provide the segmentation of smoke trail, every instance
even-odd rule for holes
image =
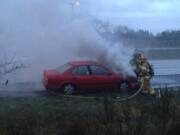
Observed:
[[[54,68],[68,61],[77,60],[96,60],[102,63],[106,63],[115,69],[119,68],[125,72],[132,73],[131,69],[128,64],[129,59],[133,51],[126,48],[121,44],[116,44],[112,45],[106,42],[96,31],[92,23],[92,19],[89,15],[85,14],[84,9],[79,8],[78,12],[73,12],[71,5],[58,0],[51,1],[47,0],[25,0],[5,1],[5,0],[0,2],[0,45],[4,45],[7,49],[9,48],[25,61],[23,62],[31,66],[26,69],[21,70],[15,74],[11,78],[12,81],[37,81],[41,80],[43,69]]]
[[[117,72],[121,72],[127,74],[134,75],[134,72],[133,72],[131,67],[129,63],[129,59],[130,60],[133,53],[134,53],[134,49],[124,47],[121,43],[111,44],[109,44],[105,42],[104,42],[100,44],[95,44],[89,45],[89,43],[83,43],[79,44],[81,45],[79,49],[79,55],[90,59],[95,60],[103,64],[107,65],[112,68],[113,71]]]

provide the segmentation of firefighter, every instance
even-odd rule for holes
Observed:
[[[154,89],[152,87],[151,89],[150,82],[151,77],[152,79],[151,71],[150,71],[152,67],[149,66],[151,66],[148,62],[146,57],[142,54],[141,55],[141,62],[139,67],[140,69],[140,77],[139,79],[141,80],[139,80],[142,86],[142,93],[151,94],[149,95],[154,95],[156,94]]]
[[[141,62],[141,58],[140,60],[141,53],[135,53],[130,61],[130,63],[135,73],[137,78],[139,78],[140,69],[139,66]]]

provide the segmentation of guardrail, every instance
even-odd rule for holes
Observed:
[[[175,75],[180,74],[180,60],[153,60],[155,61],[150,61],[150,62],[153,66],[154,67],[155,75]]]

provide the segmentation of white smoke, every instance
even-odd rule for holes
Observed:
[[[96,60],[102,63],[105,63],[115,69],[120,68],[123,72],[132,73],[132,71],[129,65],[129,60],[133,52],[133,50],[125,48],[121,43],[112,45],[106,42],[96,31],[92,24],[92,18],[84,12],[84,9],[81,10],[81,8],[76,11],[72,5],[64,1],[54,0],[53,1],[47,0],[14,0],[4,1],[6,0],[0,2],[0,47],[4,46],[8,51],[9,49],[14,50],[6,53],[16,53],[17,56],[23,59],[25,64],[29,65],[29,68],[21,70],[14,75],[11,79],[13,81],[38,81],[41,79],[43,70],[45,69],[54,68],[69,61],[78,60]]]
[[[132,71],[132,67],[130,66],[129,61],[130,60],[133,53],[134,53],[134,49],[132,48],[127,48],[122,45],[124,44],[119,43],[113,44],[109,44],[102,39],[101,38],[101,42],[97,43],[98,39],[95,43],[90,44],[85,42],[80,44],[79,55],[85,57],[89,59],[95,60],[103,64],[105,64],[112,68],[114,72],[118,71],[117,72],[121,71],[123,73],[127,74],[134,75],[134,72]]]

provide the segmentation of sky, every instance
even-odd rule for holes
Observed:
[[[32,6],[34,6],[33,10],[35,10],[39,12],[43,12],[48,15],[52,12],[48,13],[49,9],[55,8],[53,15],[58,17],[58,13],[56,12],[56,8],[59,8],[60,11],[69,10],[69,12],[64,12],[64,16],[68,17],[68,14],[73,14],[80,17],[89,15],[109,22],[110,24],[117,25],[125,25],[137,30],[138,29],[143,29],[148,30],[156,34],[160,32],[165,30],[176,29],[180,29],[180,4],[180,0],[57,0],[45,0],[45,3],[41,0],[36,1],[32,0],[0,0],[0,21],[3,22],[3,19],[7,19],[9,17],[16,18],[17,14],[15,15],[13,10],[15,10],[22,14],[21,12],[25,10],[24,15],[27,12],[30,16],[30,11]],[[38,17],[38,16],[35,12],[31,15]],[[75,5],[76,2],[80,2],[78,6]],[[13,9],[12,12],[8,12],[9,9]],[[44,16],[40,16],[43,19]],[[26,7],[29,5],[30,8]],[[23,5],[25,5],[24,7],[23,9]]]
[[[135,29],[143,29],[148,30],[154,33],[157,33],[165,30],[176,29],[180,29],[180,0],[79,0],[79,4],[80,2],[79,8],[83,8],[84,10],[92,15],[100,18],[106,21],[108,21],[112,24],[119,25],[125,25]]]
[[[25,69],[20,73],[15,75],[15,80],[33,80],[37,77],[40,81],[44,69],[54,68],[68,61],[83,59],[93,60],[96,59],[108,62],[112,65],[122,67],[130,72],[128,64],[128,60],[133,52],[132,50],[127,50],[121,43],[111,46],[97,33],[92,24],[92,20],[95,18],[101,19],[108,22],[113,25],[125,25],[135,29],[143,29],[155,33],[170,29],[180,29],[180,20],[179,9],[180,1],[176,0],[109,0],[0,0],[0,56],[6,56],[11,57],[16,56],[16,58],[29,66],[29,68]],[[80,4],[74,4],[78,2]]]

